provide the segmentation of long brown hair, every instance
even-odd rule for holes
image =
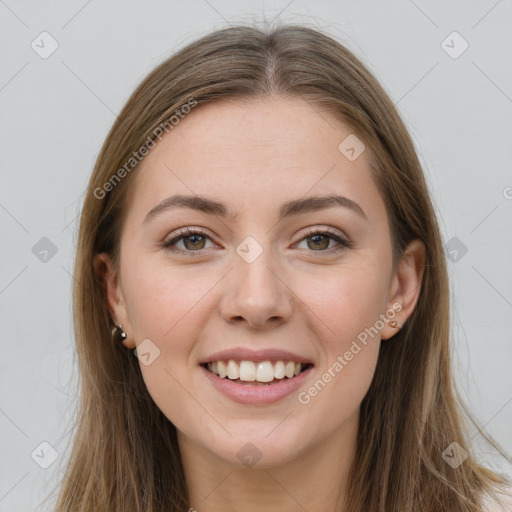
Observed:
[[[361,405],[357,448],[348,483],[346,509],[351,512],[463,512],[481,512],[481,498],[507,482],[506,478],[478,464],[471,447],[464,413],[476,424],[457,392],[451,369],[449,284],[441,236],[426,182],[411,139],[393,104],[374,76],[346,47],[320,31],[296,24],[264,28],[236,26],[218,30],[192,43],[157,66],[133,92],[107,136],[93,170],[83,204],[76,251],[73,292],[74,323],[79,370],[80,399],[76,414],[76,434],[55,510],[59,511],[132,512],[187,511],[187,492],[175,428],[154,403],[145,386],[137,360],[131,351],[111,342],[112,323],[103,283],[92,267],[95,253],[108,252],[118,270],[121,226],[126,213],[128,193],[138,166],[126,167],[132,155],[149,141],[158,143],[155,135],[173,114],[192,101],[199,105],[224,98],[302,97],[321,113],[326,112],[344,121],[371,150],[374,179],[386,204],[392,238],[395,269],[409,241],[419,237],[426,246],[426,263],[420,297],[413,314],[392,340],[382,343],[373,382]],[[455,441],[468,452],[468,458],[456,469],[446,462],[442,453]],[[125,169],[121,179],[112,180],[121,167]],[[496,442],[484,435],[485,439],[502,453]]]

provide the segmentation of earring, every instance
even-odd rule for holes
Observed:
[[[114,341],[116,341],[121,344],[127,337],[127,333],[123,330],[121,325],[119,323],[117,326],[112,329],[112,337]]]
[[[398,328],[400,329],[402,328],[398,326],[398,322],[396,321],[391,321],[389,324],[390,326],[394,328]]]

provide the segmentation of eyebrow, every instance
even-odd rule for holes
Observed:
[[[142,224],[145,224],[165,211],[180,208],[186,208],[212,215],[216,215],[224,218],[235,219],[236,213],[232,211],[223,203],[201,196],[174,195],[163,200],[149,211]],[[347,197],[333,194],[325,196],[310,196],[305,198],[288,201],[279,208],[278,215],[279,220],[300,214],[312,212],[333,207],[342,207],[351,210],[363,218],[369,220],[361,207],[355,202]]]

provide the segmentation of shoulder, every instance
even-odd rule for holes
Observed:
[[[484,505],[483,512],[512,512],[512,487],[508,487],[502,491],[496,491],[496,495],[501,503],[498,503],[495,499],[486,496],[484,500]]]

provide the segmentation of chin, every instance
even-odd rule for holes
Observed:
[[[232,431],[233,437],[227,443],[220,445],[205,444],[205,446],[219,458],[230,464],[234,465],[240,468],[255,469],[270,469],[290,462],[299,457],[301,452],[304,447],[298,443],[304,442],[304,436],[297,433],[286,430],[277,433],[277,429],[272,432],[280,422],[270,422],[264,427],[260,425],[260,430],[251,435],[245,431],[238,435]]]

